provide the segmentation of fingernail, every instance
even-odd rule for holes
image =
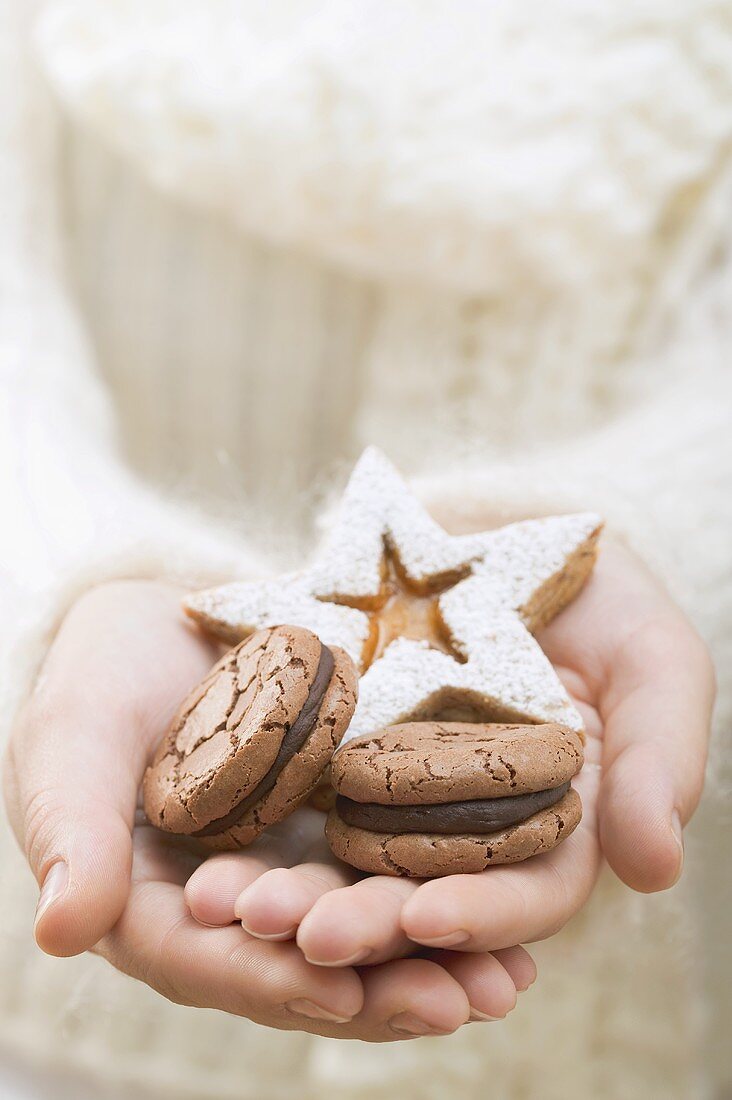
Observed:
[[[249,927],[241,920],[242,927],[245,932],[255,938],[266,941],[279,941],[288,940],[294,938],[297,930],[297,925],[293,926],[285,932],[268,934],[261,933],[253,930]]]
[[[470,1016],[468,1022],[496,1022],[502,1018],[498,1017],[494,1017],[480,1012],[471,1006]]]
[[[416,1036],[446,1034],[445,1031],[433,1027],[413,1014],[408,1012],[404,1012],[392,1017],[389,1021],[389,1026],[395,1031],[399,1033],[408,1034]]]
[[[352,1017],[348,1016],[340,1016],[307,999],[296,999],[286,1003],[285,1007],[291,1012],[295,1014],[304,1016],[310,1019],[319,1019],[337,1023],[344,1023],[349,1022]]]
[[[35,914],[34,927],[47,910],[65,891],[68,881],[68,868],[66,862],[58,861],[51,866],[46,875],[40,893]]]
[[[423,938],[419,938],[414,941],[425,946],[439,948],[449,948],[466,942],[470,939],[470,935],[465,931],[459,930],[443,936],[430,939]]]
[[[338,967],[353,966],[363,962],[372,954],[372,948],[365,948],[348,957],[336,960],[331,960],[327,961],[313,959],[304,953],[305,960],[313,965],[323,967]]]
[[[671,829],[679,850],[679,864],[675,882],[681,875],[683,869],[684,859],[684,852],[683,829],[678,811],[674,810],[671,820]]]

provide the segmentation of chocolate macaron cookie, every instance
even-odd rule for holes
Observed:
[[[584,763],[582,744],[579,734],[558,724],[524,725],[486,725],[461,722],[418,722],[393,726],[348,742],[332,759],[333,783],[338,795],[325,827],[329,843],[336,857],[362,870],[382,874],[432,878],[450,874],[478,872],[494,864],[517,862],[549,850],[570,835],[581,819],[581,801],[569,783]]]
[[[234,849],[251,843],[266,827],[288,816],[315,789],[352,717],[357,697],[357,674],[352,661],[343,650],[327,647],[307,628],[278,626],[256,632],[227,653],[182,704],[143,779],[144,808],[150,822],[165,831],[194,837],[213,849]]]

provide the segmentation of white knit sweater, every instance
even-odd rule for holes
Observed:
[[[720,732],[729,725],[732,696],[732,456],[730,442],[732,315],[732,2],[647,0],[641,3],[358,0],[108,0],[53,3],[30,38],[35,3],[0,0],[0,502],[1,694],[6,718],[23,695],[63,611],[88,584],[107,576],[176,574],[194,582],[260,570],[261,551],[292,565],[311,544],[305,518],[330,481],[368,440],[381,444],[431,498],[467,524],[483,517],[585,505],[604,512],[666,575],[715,651],[721,676]],[[268,1100],[291,1095],[295,1073],[301,1099],[458,1096],[550,1100],[702,1097],[723,1077],[732,965],[721,957],[732,886],[720,872],[720,851],[731,830],[719,807],[732,754],[719,736],[713,789],[691,832],[687,884],[664,897],[637,898],[607,879],[571,928],[538,949],[540,980],[505,1024],[382,1049],[269,1031],[233,1018],[174,1006],[91,958],[51,961],[33,948],[30,931],[35,888],[4,826],[0,827],[0,1047],[185,1098]]]

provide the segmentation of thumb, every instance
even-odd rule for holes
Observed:
[[[123,911],[129,892],[132,855],[131,831],[136,797],[136,782],[129,776],[125,782],[115,752],[102,745],[76,767],[80,754],[73,750],[84,734],[77,724],[71,731],[61,721],[45,732],[41,749],[35,719],[29,714],[22,742],[27,751],[21,770],[18,766],[18,744],[11,748],[6,763],[5,781],[14,828],[40,889],[34,924],[35,940],[44,952],[59,956],[71,956],[93,947],[114,925]],[[115,744],[110,729],[95,731],[97,741]],[[64,746],[64,763],[57,754],[57,746]]]
[[[83,807],[79,805],[78,791],[75,798],[66,798],[60,793],[41,796],[38,820],[42,823],[28,833],[29,861],[40,887],[40,891],[34,924],[34,935],[38,946],[48,954],[60,956],[74,955],[91,948],[115,925],[125,906],[129,891],[132,855],[130,827],[116,808],[106,803],[89,799]]]
[[[177,590],[149,582],[118,582],[89,591],[68,614],[49,652],[36,688],[15,725],[6,760],[5,791],[11,822],[40,888],[34,934],[41,949],[59,957],[77,954],[94,946],[117,923],[129,897],[132,854],[131,837],[140,782],[150,751],[183,696],[211,666],[214,658],[210,645],[181,623]]]
[[[713,669],[706,649],[690,628],[682,626],[671,631],[654,627],[635,634],[619,660],[611,678],[605,712],[606,722],[604,772],[600,801],[600,839],[606,856],[615,873],[628,885],[642,893],[670,888],[681,874],[683,863],[682,828],[694,812],[702,791],[711,716],[715,690]]]

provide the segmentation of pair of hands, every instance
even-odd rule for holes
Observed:
[[[682,830],[701,796],[714,685],[712,666],[701,639],[642,564],[620,546],[608,545],[583,593],[539,638],[584,717],[588,736],[585,767],[575,783],[583,799],[583,819],[576,832],[554,851],[517,865],[427,882],[362,876],[332,859],[322,838],[323,816],[305,807],[245,851],[206,859],[136,819],[139,787],[146,763],[184,694],[208,671],[219,651],[183,619],[177,590],[158,582],[117,582],[89,591],[69,613],[48,655],[36,689],[19,717],[7,754],[4,782],[11,823],[41,888],[35,926],[36,942],[50,954],[67,956],[91,949],[177,1003],[218,1008],[274,1027],[376,1041],[452,1032],[467,1021],[504,1017],[537,975],[532,959],[520,945],[553,935],[582,907],[594,887],[603,855],[623,882],[640,891],[664,890],[678,880],[683,860]]]

